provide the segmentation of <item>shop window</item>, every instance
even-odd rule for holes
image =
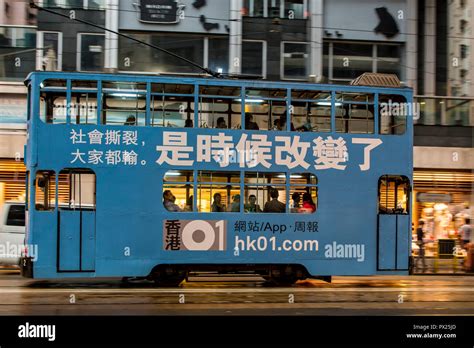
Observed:
[[[195,211],[193,187],[193,180],[194,176],[193,171],[167,171],[163,179],[163,205],[166,210],[173,212],[190,212]]]
[[[407,117],[414,117],[412,106],[407,103],[406,98],[400,95],[384,95],[380,94],[378,102],[379,108],[379,122],[380,134],[391,134],[400,135],[406,133],[407,121]]]
[[[40,70],[51,71],[61,71],[62,67],[62,33],[58,32],[39,31],[37,34],[38,36],[37,46],[40,57],[39,66],[36,68]]]
[[[315,175],[308,173],[302,173],[300,174],[290,174],[290,189],[289,193],[290,205],[289,203],[291,213],[313,213],[317,210],[318,202],[317,178]]]
[[[25,205],[11,205],[8,214],[6,224],[8,226],[25,226]]]
[[[267,1],[268,0],[244,0],[244,7],[246,10],[246,14],[251,17],[264,17],[265,13],[265,5]]]
[[[361,75],[365,72],[373,72],[373,45],[369,44],[345,43],[333,43],[333,78],[346,79],[351,79]]]
[[[303,131],[326,132],[331,131],[331,93],[322,91],[298,90],[292,90],[291,95],[291,104],[293,107],[292,122],[296,131]]]
[[[242,40],[242,66],[241,70],[243,75],[253,75],[261,77],[266,78],[266,41],[262,41]]]
[[[381,45],[376,45],[377,49],[377,57],[375,61],[376,65],[376,71],[374,72],[381,73],[394,74],[401,77],[401,63],[402,49],[400,45]]]
[[[35,206],[36,210],[43,211],[51,211],[55,209],[56,203],[56,188],[55,171],[39,171],[36,173],[35,184]]]
[[[229,44],[228,39],[215,37],[209,37],[208,42],[209,46],[208,51],[208,67],[212,70],[219,73],[228,73],[229,55]]]
[[[75,210],[96,210],[96,177],[94,172],[88,169],[65,169],[60,172],[58,179],[58,190],[66,190],[66,202],[58,204],[60,209]]]
[[[379,187],[378,191],[379,195],[379,214],[408,214],[409,210],[410,181],[407,177],[401,176],[394,176],[384,175],[379,180]]]
[[[369,94],[353,93],[338,93],[336,96],[336,131],[343,133],[370,134],[374,134],[374,112],[373,114],[374,102],[373,95]]]
[[[247,213],[258,213],[262,212],[275,213],[285,213],[287,204],[286,183],[286,173],[273,173],[245,172],[244,189],[244,196],[245,200],[244,211]]]
[[[0,45],[1,49],[0,60],[0,78],[18,80],[23,80],[30,72],[35,70],[36,60],[36,28],[30,27],[17,27],[8,25],[10,26],[0,26]],[[26,22],[21,19],[21,17],[16,15],[16,8],[14,19],[15,23]],[[5,4],[4,0],[1,4]],[[9,3],[14,3],[13,1]]]
[[[240,172],[216,172],[198,171],[198,212],[240,212]]]
[[[306,18],[305,7],[306,0],[285,0],[284,3],[285,8],[284,9],[285,18],[290,19],[302,19]]]
[[[104,54],[105,42],[105,35],[101,34],[95,34],[90,33],[86,34],[78,34],[77,71],[102,71],[104,67],[104,60],[105,52]]]
[[[244,0],[244,5],[245,15],[252,17],[286,18],[287,19],[302,19],[306,18],[307,5],[308,1],[304,0]]]
[[[192,73],[202,73],[202,70],[189,64],[184,64],[181,60],[172,58],[166,53],[146,47],[127,38],[119,37],[119,70],[138,72],[139,71],[150,73],[177,73],[181,74]],[[130,33],[128,35],[136,39],[147,42],[167,50],[198,64],[204,67],[204,37],[200,35],[181,34],[155,33],[147,32],[149,33]],[[222,59],[222,52],[218,54],[219,59]],[[219,47],[222,49],[222,42]],[[213,42],[213,47],[216,47]]]
[[[308,58],[309,56],[308,51],[309,43],[299,42],[282,42],[281,77],[283,79],[306,80],[308,76]]]
[[[328,76],[329,80],[339,81],[350,81],[366,72],[395,74],[400,77],[401,73],[401,65],[402,47],[397,44],[376,44],[366,43],[325,41],[323,45],[323,66],[324,76]]]

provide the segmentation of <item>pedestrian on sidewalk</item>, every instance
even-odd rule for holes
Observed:
[[[419,262],[421,258],[422,264],[423,274],[426,270],[425,255],[424,243],[423,239],[424,235],[423,226],[424,226],[424,222],[423,220],[419,220],[418,227],[416,231],[417,233],[417,243],[419,247],[418,257],[417,260],[416,267],[418,270],[419,266]]]

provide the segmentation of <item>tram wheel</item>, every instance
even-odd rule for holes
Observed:
[[[172,269],[168,267],[167,269],[163,269],[153,273],[151,277],[154,282],[156,286],[163,287],[177,287],[187,278],[187,274],[185,271]]]
[[[185,277],[162,277],[158,278],[154,278],[154,282],[156,286],[161,287],[178,287],[185,279]]]
[[[275,268],[271,270],[269,275],[262,277],[272,285],[281,286],[290,286],[296,283],[299,279],[303,278],[303,274],[300,270],[289,267],[282,267],[278,268]]]

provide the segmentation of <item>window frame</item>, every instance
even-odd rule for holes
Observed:
[[[411,205],[412,185],[410,180],[407,176],[403,175],[384,174],[379,177],[377,187],[377,215],[411,215]],[[381,185],[384,179],[386,183],[395,182],[395,186],[394,190],[395,194],[393,203],[396,208],[390,208],[386,205],[386,211],[381,211]],[[398,187],[399,187],[396,183],[397,180],[401,180],[402,184],[406,184],[407,191],[406,194],[405,211],[401,212],[397,210],[404,208],[398,208],[398,201],[397,197],[398,193]],[[386,197],[387,199],[384,203],[388,203],[388,194]]]
[[[403,63],[404,45],[398,43],[388,42],[357,41],[349,40],[336,40],[324,39],[323,44],[328,44],[328,63],[327,67],[323,66],[323,72],[327,68],[328,73],[327,77],[329,81],[336,82],[349,82],[353,80],[353,78],[344,78],[334,77],[334,43],[341,44],[370,45],[372,46],[372,54],[370,58],[372,62],[372,73],[377,73],[379,60],[386,60],[391,58],[383,57],[378,58],[378,46],[397,46],[400,50],[400,57],[398,57],[400,66]],[[404,73],[403,69],[400,69],[398,78],[402,78]],[[324,53],[322,61],[324,66]],[[364,57],[369,57],[367,56],[361,56]]]
[[[262,68],[261,75],[263,79],[266,79],[267,77],[267,41],[265,40],[244,39],[243,39],[242,42],[242,55],[243,53],[243,46],[245,42],[261,42],[262,44]]]
[[[62,71],[62,66],[63,44],[63,33],[59,31],[37,31],[37,51],[36,70],[46,71],[42,69],[43,64],[42,63],[45,54],[44,49],[44,34],[58,34],[58,43],[57,62],[56,71]]]
[[[76,67],[77,71],[82,72],[90,73],[97,72],[101,72],[104,70],[105,66],[106,65],[102,66],[100,70],[83,70],[83,67],[81,66],[82,50],[82,38],[84,35],[95,36],[102,36],[104,39],[104,46],[101,48],[103,49],[102,53],[104,56],[104,65],[105,63],[105,36],[107,35],[100,33],[95,33],[83,32],[81,33],[77,33],[77,40],[76,38],[77,44],[76,65]]]
[[[311,46],[310,47],[310,42],[300,41],[281,41],[280,46],[280,79],[283,81],[307,81],[307,80],[309,76],[309,71],[308,67],[310,55],[309,51]],[[307,49],[306,54],[307,56],[305,57],[306,65],[305,69],[307,70],[307,76],[303,78],[293,78],[287,77],[284,75],[285,67],[285,56],[284,58],[285,50],[285,44],[302,44],[306,45]]]

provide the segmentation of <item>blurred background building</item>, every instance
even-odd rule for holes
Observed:
[[[415,168],[413,205],[415,226],[420,218],[426,219],[429,233],[438,238],[452,234],[464,213],[473,215],[474,154],[473,143],[474,109],[474,0],[464,0],[268,0],[42,0],[37,4],[123,33],[169,50],[215,71],[271,80],[304,81],[332,83],[347,83],[364,72],[396,73],[405,85],[413,88],[422,112],[415,122],[414,152]],[[39,13],[28,6],[28,1],[0,0],[0,163],[1,199],[22,199],[24,168],[22,164],[26,117],[26,91],[21,81],[33,70],[50,70],[158,74],[202,74],[197,69],[160,52],[105,31],[44,12]],[[150,5],[163,5],[160,11],[150,10]]]

